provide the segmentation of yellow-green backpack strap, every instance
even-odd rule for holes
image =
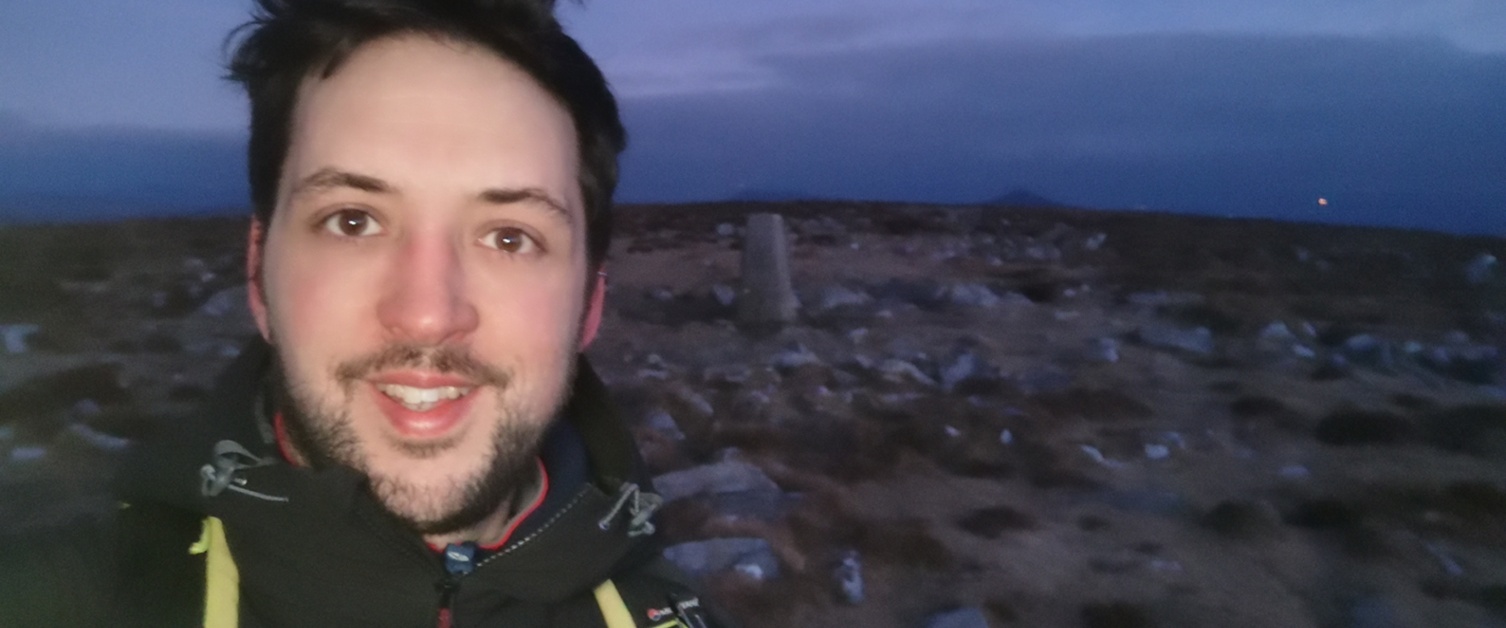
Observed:
[[[636,624],[624,600],[614,583],[609,578],[595,588],[594,594],[605,621],[607,628],[635,628]]]
[[[205,597],[203,623],[205,628],[235,628],[238,623],[239,576],[225,536],[222,521],[215,517],[206,517],[203,521],[203,529],[199,540],[190,547],[189,553],[206,555],[205,570]]]

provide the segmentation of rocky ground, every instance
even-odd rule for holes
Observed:
[[[1506,326],[1506,241],[1384,230],[1069,210],[793,203],[625,208],[619,212],[604,335],[590,352],[639,438],[667,502],[659,519],[675,558],[750,626],[1506,626],[1506,390],[1502,371]],[[9,529],[50,526],[105,506],[100,480],[130,439],[170,426],[199,400],[249,328],[241,285],[244,219],[210,219],[0,229],[0,521]],[[790,225],[800,320],[781,329],[740,329],[735,323],[741,226],[751,211],[781,212]]]

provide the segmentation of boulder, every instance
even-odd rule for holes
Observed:
[[[1186,329],[1162,322],[1154,322],[1141,327],[1138,332],[1139,339],[1147,345],[1158,348],[1176,350],[1201,355],[1211,355],[1214,351],[1214,339],[1211,331],[1205,327]]]
[[[741,573],[760,580],[774,578],[779,575],[779,562],[768,542],[760,538],[748,537],[744,538],[722,538],[682,543],[666,548],[663,553],[664,557],[692,577],[701,578],[730,569],[736,569]]]
[[[41,328],[36,324],[10,324],[8,325],[0,325],[0,337],[3,341],[5,351],[9,354],[15,355],[27,353],[30,348],[27,342],[27,338],[37,333]]]
[[[1490,282],[1499,263],[1496,257],[1488,253],[1482,253],[1464,267],[1465,280],[1472,284],[1478,285]]]
[[[864,599],[864,587],[861,562],[859,553],[855,550],[847,550],[842,552],[840,560],[833,574],[838,586],[841,599],[848,604],[855,605],[862,603]]]
[[[815,297],[815,306],[817,311],[824,312],[845,308],[860,307],[870,305],[873,301],[872,297],[860,290],[850,288],[840,285],[831,285],[822,288]]]
[[[985,285],[974,283],[962,283],[944,287],[944,296],[947,302],[957,306],[966,307],[977,307],[990,308],[998,306],[1001,302],[1000,297],[995,294]]]
[[[779,488],[760,468],[745,462],[727,461],[666,473],[654,478],[653,483],[656,491],[667,503],[693,496],[759,490],[779,493]]]

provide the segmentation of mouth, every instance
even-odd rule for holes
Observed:
[[[379,409],[397,436],[407,441],[430,441],[447,437],[457,432],[470,414],[470,410],[479,389],[478,384],[460,379],[419,374],[398,374],[369,379]]]
[[[378,391],[397,402],[405,408],[414,412],[426,412],[445,402],[458,399],[470,393],[475,387],[468,387],[446,386],[434,388],[425,388],[396,384],[387,384],[379,383],[375,385]]]

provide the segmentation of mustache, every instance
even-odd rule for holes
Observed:
[[[491,365],[477,358],[466,348],[453,345],[428,346],[415,344],[398,343],[387,346],[368,355],[342,363],[336,369],[335,373],[338,383],[347,388],[355,382],[383,370],[398,368],[409,368],[462,376],[479,384],[503,388],[510,382],[511,378],[509,371]]]

